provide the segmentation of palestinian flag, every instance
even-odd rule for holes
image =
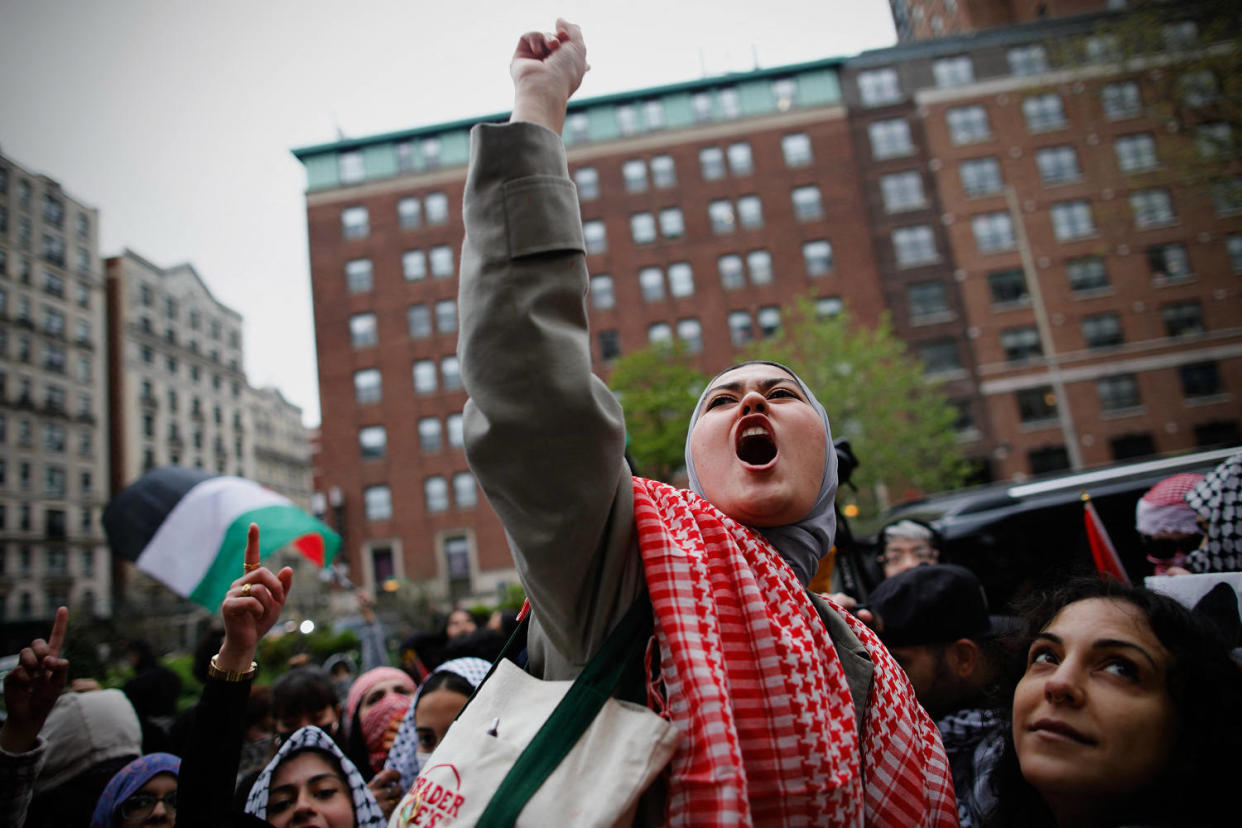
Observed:
[[[1114,545],[1088,494],[1084,491],[1081,497],[1084,508],[1084,519],[1087,538],[1097,571],[1101,578],[1116,580],[1127,585],[1131,583]]]
[[[336,533],[278,493],[240,477],[221,475],[199,469],[170,466],[152,469],[113,498],[104,511],[103,522],[113,554],[133,562],[139,570],[155,578],[177,593],[214,612],[218,609],[231,582],[240,577],[248,527],[253,522],[259,526],[261,561],[290,543],[320,568],[329,565],[339,550],[341,540]]]

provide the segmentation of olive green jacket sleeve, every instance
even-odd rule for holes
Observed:
[[[534,613],[529,646],[531,671],[547,679],[574,677],[636,597],[644,579],[635,540],[631,479],[624,458],[624,418],[619,404],[602,381],[592,374],[586,304],[588,276],[578,202],[559,135],[538,125],[519,123],[475,127],[464,202],[465,236],[461,260],[459,355],[463,382],[470,396],[464,411],[465,452],[471,469],[505,528],[516,566]]]

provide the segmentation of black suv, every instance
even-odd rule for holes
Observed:
[[[1235,447],[1086,471],[1015,484],[1006,483],[937,495],[896,506],[885,515],[882,525],[901,518],[913,518],[929,524],[941,535],[941,561],[963,564],[977,574],[985,585],[990,605],[998,610],[1033,588],[1095,571],[1084,527],[1082,493],[1089,494],[1129,574],[1137,584],[1153,570],[1140,548],[1134,525],[1136,502],[1148,489],[1166,477],[1183,472],[1206,473],[1240,449]],[[861,580],[862,586],[855,595],[869,591],[882,577],[875,559],[877,537],[860,537],[856,550],[837,559],[843,585]]]

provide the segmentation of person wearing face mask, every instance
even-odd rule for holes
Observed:
[[[579,27],[558,20],[555,32],[523,35],[510,63],[516,98],[509,124],[475,126],[464,201],[465,232],[459,292],[459,360],[469,400],[464,409],[465,450],[471,468],[504,526],[532,611],[528,670],[546,679],[573,679],[636,600],[650,597],[661,679],[648,688],[647,704],[666,709],[683,736],[658,792],[653,790],[641,805],[644,820],[673,824],[953,825],[957,816],[948,765],[936,728],[920,708],[900,668],[865,624],[809,595],[805,587],[835,537],[836,462],[827,415],[805,384],[786,366],[759,361],[737,365],[715,376],[694,408],[685,453],[690,492],[631,476],[624,458],[624,417],[617,400],[593,373],[584,299],[589,285],[580,211],[560,135],[568,102],[587,69],[585,44]]]
[[[401,722],[384,767],[400,773],[400,785],[403,792],[409,790],[419,772],[473,692],[488,672],[490,665],[486,660],[466,657],[448,661],[431,673],[418,688],[412,704]]]
[[[361,675],[351,687],[344,706],[344,734],[347,754],[367,780],[383,767],[399,725],[410,705],[416,686],[412,679],[403,671],[393,667],[378,667]]]
[[[101,794],[90,823],[90,828],[130,828],[134,826],[172,826],[176,823],[178,775],[181,761],[175,756],[165,753],[152,753],[134,760],[119,771],[110,781]]]

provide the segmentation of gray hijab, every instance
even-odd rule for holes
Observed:
[[[819,560],[832,548],[836,526],[834,499],[838,484],[837,463],[828,417],[823,407],[812,392],[792,370],[780,363],[757,360],[736,364],[716,375],[708,384],[697,402],[688,427],[685,449],[685,462],[691,490],[702,497],[706,496],[696,473],[691,452],[691,436],[706,396],[720,376],[745,365],[760,364],[771,365],[790,375],[797,383],[821,419],[825,432],[825,466],[817,499],[806,516],[795,523],[773,527],[753,527],[778,551],[805,587],[818,569]],[[785,446],[781,450],[788,451],[793,447]]]

